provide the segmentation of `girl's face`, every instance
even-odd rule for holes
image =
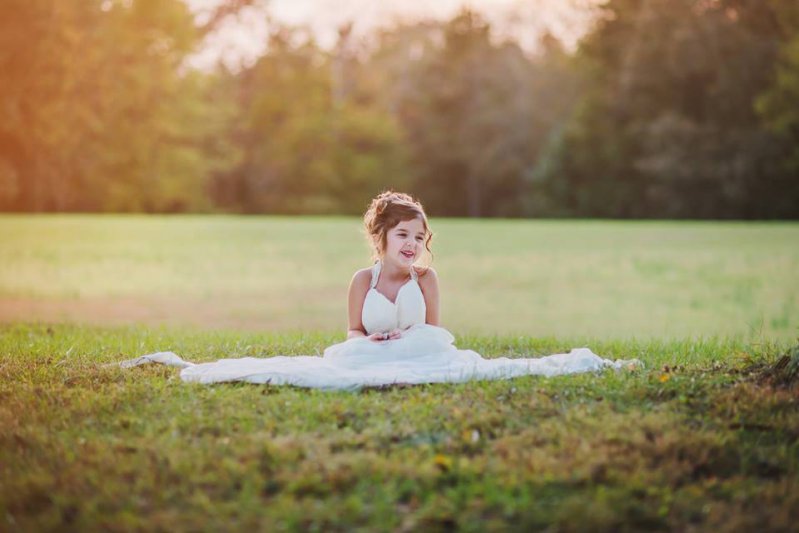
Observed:
[[[426,235],[423,221],[419,218],[415,218],[410,220],[400,222],[386,233],[386,248],[383,254],[383,260],[391,261],[399,265],[410,267],[419,257],[424,249],[424,240]]]

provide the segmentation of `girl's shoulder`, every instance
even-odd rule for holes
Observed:
[[[438,282],[438,277],[437,273],[434,268],[430,266],[424,267],[414,266],[417,276],[420,285],[425,284],[429,284]]]
[[[371,284],[372,270],[373,267],[368,267],[357,270],[353,275],[351,282],[351,286],[358,286],[367,287]]]

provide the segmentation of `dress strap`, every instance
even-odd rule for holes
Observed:
[[[371,279],[370,288],[375,288],[378,281],[381,268],[381,261],[376,261],[375,265],[372,268],[372,275]]]
[[[371,270],[372,275],[371,279],[370,288],[375,288],[377,284],[381,270],[382,262],[378,260],[374,265]],[[410,276],[413,281],[418,281],[418,276],[416,270],[413,265],[410,268]]]

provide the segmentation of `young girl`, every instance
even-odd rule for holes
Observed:
[[[212,363],[196,364],[186,362],[172,352],[161,352],[122,362],[120,366],[129,367],[153,362],[182,367],[181,378],[185,381],[208,383],[239,381],[329,389],[356,390],[365,386],[446,382],[460,382],[479,379],[505,379],[532,374],[548,376],[621,367],[638,361],[613,361],[601,358],[586,348],[573,349],[569,354],[557,354],[535,359],[483,358],[473,350],[460,350],[453,345],[454,337],[439,325],[439,291],[437,274],[433,268],[421,266],[421,257],[431,256],[430,245],[432,234],[422,205],[406,194],[388,191],[374,198],[364,216],[365,231],[373,250],[374,265],[355,272],[349,287],[347,340],[326,348],[323,356],[279,356],[264,358],[223,359]]]
[[[439,299],[437,273],[431,268],[422,268],[416,265],[424,252],[431,254],[430,243],[432,236],[425,213],[421,205],[405,193],[385,192],[373,199],[364,217],[365,230],[373,250],[374,267],[359,270],[354,275],[349,288],[348,307],[349,329],[347,339],[363,336],[375,341],[395,340],[401,337],[402,331],[418,323],[439,325]],[[382,313],[381,306],[389,312]],[[390,312],[396,307],[396,313]]]

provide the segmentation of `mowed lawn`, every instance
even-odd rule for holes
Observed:
[[[352,271],[370,263],[358,220],[351,218],[1,216],[0,221],[0,437],[0,531],[81,530],[147,530],[502,531],[506,530],[593,531],[648,530],[791,531],[799,521],[799,386],[796,379],[776,379],[770,369],[796,343],[799,224],[434,220],[436,265],[442,282],[444,324],[456,334],[456,345],[493,357],[535,357],[584,345],[608,358],[638,358],[645,367],[583,375],[331,392],[236,384],[205,386],[181,383],[175,369],[154,366],[123,370],[112,363],[156,350],[172,350],[195,362],[228,357],[316,354],[344,337],[346,287]]]
[[[0,327],[0,531],[74,530],[149,531],[292,530],[352,531],[503,530],[595,531],[648,530],[791,531],[799,520],[799,387],[770,382],[764,372],[783,349],[769,344],[746,345],[733,341],[595,341],[591,347],[609,357],[639,357],[647,368],[554,378],[526,377],[505,381],[444,384],[335,393],[278,387],[233,384],[206,386],[181,383],[175,369],[157,366],[127,370],[104,365],[145,352],[169,348],[199,362],[227,357],[318,353],[338,335],[210,332],[138,327],[108,328],[45,325]],[[573,344],[571,339],[457,337],[457,344],[467,344],[489,357],[547,354]]]
[[[470,220],[433,218],[434,262],[441,279],[443,325],[459,334],[618,339],[725,337],[792,340],[799,334],[799,223]],[[346,291],[352,272],[371,263],[358,218],[305,217],[1,215],[0,220],[0,322],[36,321],[105,324],[146,323],[233,330],[344,332],[346,325]]]

